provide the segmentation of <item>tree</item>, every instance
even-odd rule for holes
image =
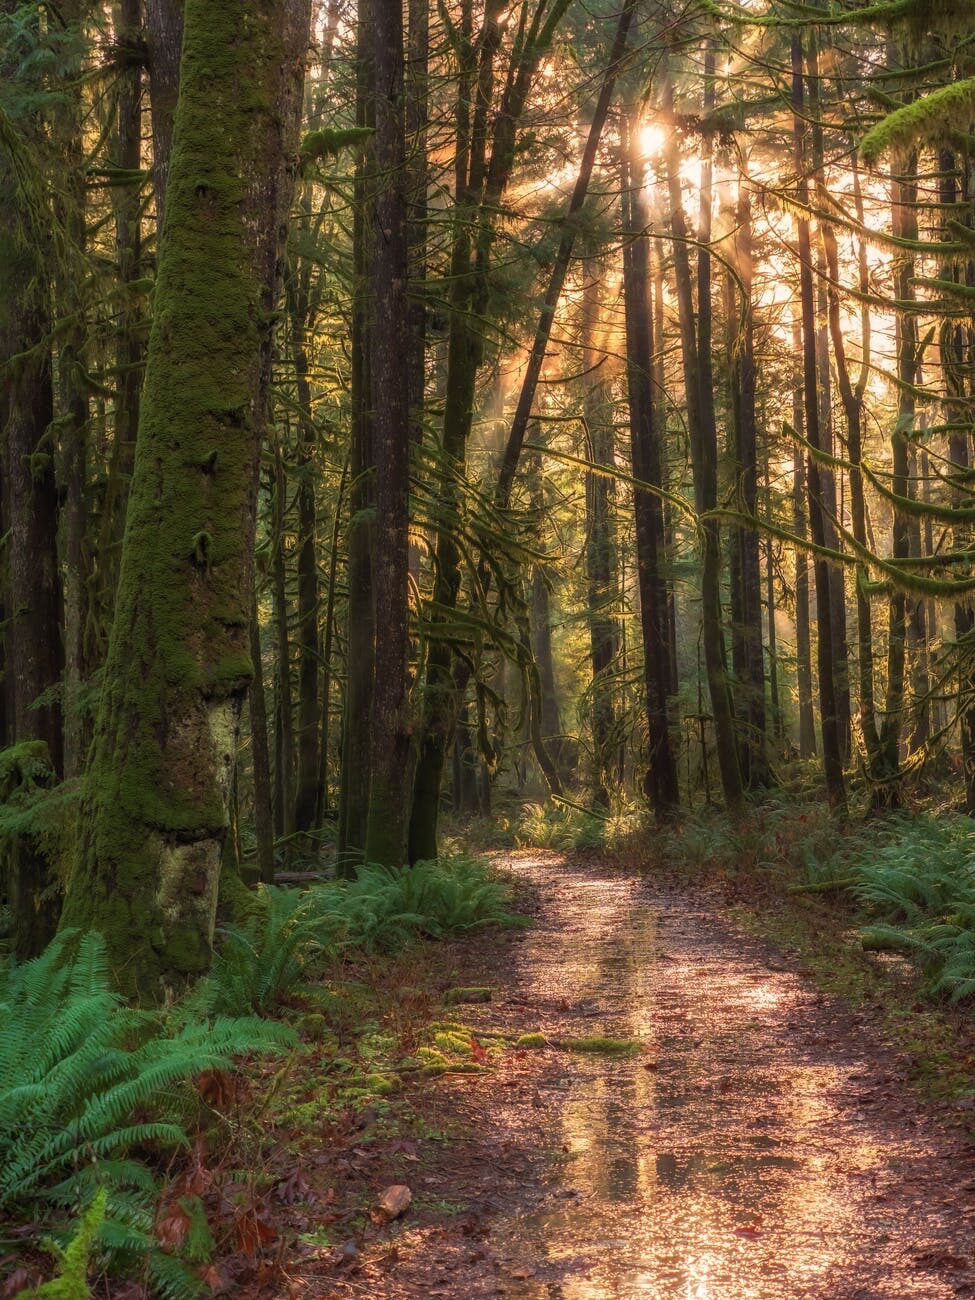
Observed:
[[[244,17],[234,0],[188,0],[156,295],[116,603],[84,807],[80,851],[68,887],[62,923],[102,929],[120,982],[152,995],[205,969],[209,961],[241,706],[253,672],[249,641],[257,476],[271,359],[272,325],[283,253],[282,233],[293,185],[292,163],[309,15],[307,0],[277,0]]]

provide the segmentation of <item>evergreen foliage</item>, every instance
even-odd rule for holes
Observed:
[[[252,916],[245,925],[226,930],[209,975],[198,985],[188,1004],[208,1014],[269,1013],[283,996],[313,976],[326,963],[354,951],[391,954],[419,938],[447,938],[486,926],[517,924],[520,919],[508,910],[508,887],[481,860],[459,856],[441,861],[417,863],[411,869],[364,865],[352,880],[323,883],[303,891],[270,886],[261,887]]]
[[[102,1215],[84,1219],[73,1254],[65,1253],[65,1278],[75,1278],[92,1243],[124,1266],[146,1261],[162,1296],[194,1295],[193,1277],[178,1259],[165,1256],[156,1246],[152,1230],[160,1183],[152,1165],[153,1154],[189,1145],[183,1121],[191,1096],[185,1085],[203,1070],[232,1068],[234,1057],[243,1053],[280,1051],[294,1039],[286,1027],[258,1020],[186,1020],[175,1028],[161,1015],[127,1007],[112,989],[104,941],[95,933],[62,932],[40,957],[21,965],[9,963],[0,974],[0,1240],[4,1224],[36,1222],[54,1233],[77,1214],[87,1215],[102,1194]]]
[[[888,949],[904,953],[925,975],[927,988],[932,996],[944,996],[955,1002],[975,995],[975,828],[967,817],[922,817],[898,819],[888,830],[892,838],[867,855],[857,853],[851,861],[854,894],[875,920],[862,931],[865,946],[874,949]]]

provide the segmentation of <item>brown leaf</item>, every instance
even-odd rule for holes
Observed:
[[[9,1297],[13,1297],[35,1284],[35,1279],[27,1269],[22,1267],[17,1269],[6,1278],[0,1287],[0,1296],[5,1300]]]
[[[225,1070],[213,1069],[202,1072],[197,1078],[197,1088],[203,1101],[217,1110],[226,1110],[240,1099],[241,1089],[237,1081]]]
[[[156,1237],[163,1249],[173,1252],[178,1250],[184,1244],[191,1225],[190,1217],[177,1200],[170,1200],[162,1206],[156,1225]]]
[[[277,1237],[275,1229],[258,1215],[255,1209],[251,1208],[240,1212],[234,1224],[239,1249],[249,1259],[254,1259],[261,1247],[275,1241]]]
[[[279,1182],[276,1188],[276,1196],[283,1204],[292,1205],[299,1201],[310,1201],[312,1198],[310,1194],[312,1190],[310,1184],[304,1176],[300,1169],[296,1168]]]
[[[406,1212],[413,1199],[411,1189],[407,1186],[400,1183],[387,1187],[378,1200],[378,1207],[391,1220],[399,1217]]]
[[[472,1035],[470,1042],[472,1060],[477,1064],[484,1065],[488,1063],[489,1057],[486,1051],[478,1041],[476,1037]]]
[[[510,1275],[513,1279],[520,1280],[528,1279],[535,1276],[536,1272],[535,1268],[529,1265],[521,1265],[512,1269]]]

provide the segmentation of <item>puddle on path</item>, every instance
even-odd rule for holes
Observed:
[[[511,865],[541,888],[545,906],[538,927],[523,940],[512,994],[543,1029],[559,1036],[637,1036],[646,1050],[630,1060],[560,1052],[554,1074],[539,1081],[539,1102],[560,1159],[532,1214],[495,1217],[488,1238],[503,1263],[497,1293],[520,1300],[773,1300],[865,1300],[974,1294],[971,1154],[960,1160],[951,1136],[917,1113],[923,1108],[890,1074],[892,1058],[860,1040],[855,1018],[824,1002],[803,977],[770,967],[760,949],[729,935],[683,900],[601,866],[548,857],[516,856]]]

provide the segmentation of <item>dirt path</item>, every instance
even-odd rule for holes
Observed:
[[[336,1296],[506,1296],[518,1300],[733,1300],[808,1297],[829,1300],[975,1295],[975,1151],[962,1130],[947,1128],[903,1082],[903,1064],[858,1017],[818,994],[811,982],[762,947],[717,925],[698,903],[596,863],[537,853],[514,855],[508,864],[540,891],[537,926],[515,940],[487,974],[500,992],[475,1018],[485,1028],[539,1029],[552,1041],[596,1035],[635,1036],[645,1047],[627,1060],[554,1048],[513,1056],[494,1080],[442,1081],[443,1113],[474,1128],[472,1141],[413,1172],[421,1195],[449,1202],[457,1212],[399,1226],[397,1235],[329,1293]]]

